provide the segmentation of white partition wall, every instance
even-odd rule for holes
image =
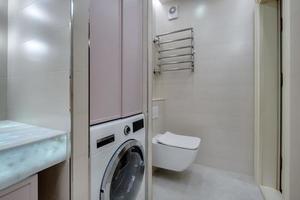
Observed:
[[[258,184],[278,189],[280,188],[280,117],[280,93],[281,89],[280,80],[280,38],[279,17],[280,13],[278,1],[270,1],[270,2],[256,5],[255,28],[255,176]]]
[[[89,48],[88,43],[89,39],[88,35],[89,11],[89,0],[85,1],[79,0],[74,0],[73,39],[73,95],[73,107],[72,146],[73,148],[71,162],[71,200],[89,200],[89,123],[89,57],[88,50]]]
[[[300,117],[300,92],[299,88],[300,82],[300,58],[299,54],[300,50],[300,40],[299,36],[300,30],[299,22],[300,18],[300,1],[296,0],[284,0],[283,2],[283,72],[284,76],[283,93],[283,195],[286,200],[296,200],[300,199],[300,192],[299,188],[300,182],[300,161],[299,157],[300,147],[300,133],[299,135],[300,125],[299,121]]]

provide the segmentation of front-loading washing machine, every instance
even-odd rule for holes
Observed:
[[[143,114],[131,117],[97,125],[91,127],[90,134],[90,176],[91,200],[145,200],[145,173],[146,169],[145,150],[145,120]]]

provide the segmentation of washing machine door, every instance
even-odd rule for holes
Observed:
[[[129,140],[122,145],[116,152],[112,158],[105,172],[100,191],[100,200],[135,200],[140,190],[143,181],[145,168],[145,162],[143,146],[136,140]]]

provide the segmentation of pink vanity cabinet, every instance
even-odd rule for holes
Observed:
[[[38,192],[37,175],[35,175],[23,181],[8,188],[1,191],[0,192],[0,200],[38,200]]]
[[[90,19],[90,124],[92,125],[140,113],[142,112],[143,87],[142,38],[142,0],[91,0]]]

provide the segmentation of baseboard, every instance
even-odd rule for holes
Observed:
[[[261,186],[261,190],[265,198],[265,200],[284,200],[282,196],[281,192],[278,191],[272,188],[264,186]]]

